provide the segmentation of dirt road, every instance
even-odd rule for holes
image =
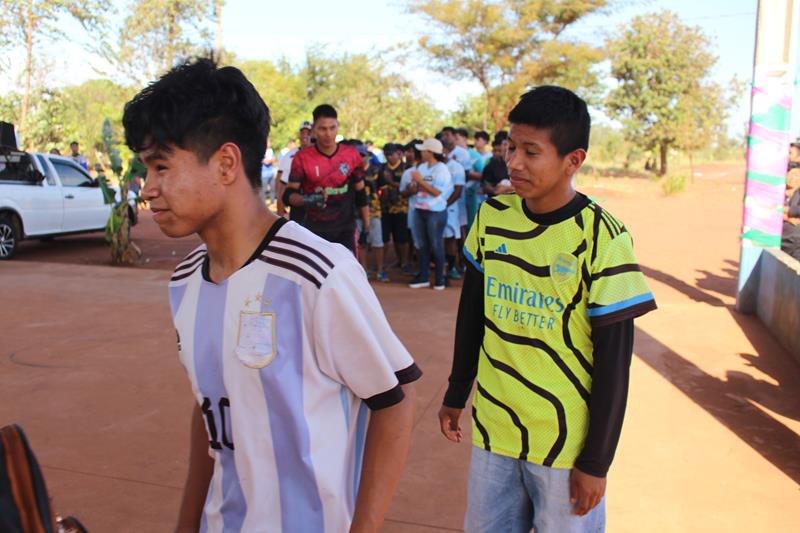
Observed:
[[[626,223],[635,240],[637,253],[660,308],[638,321],[629,408],[608,488],[608,531],[613,532],[777,532],[800,530],[800,367],[774,340],[756,318],[734,313],[743,173],[741,166],[708,166],[689,192],[674,198],[663,197],[658,186],[645,180],[603,179],[583,189]],[[133,235],[145,252],[145,263],[135,269],[103,266],[109,256],[100,235],[25,243],[16,260],[0,264],[0,322],[4,327],[0,349],[0,423],[20,422],[26,430],[42,464],[58,510],[82,517],[92,531],[169,531],[173,523],[185,471],[191,398],[188,383],[177,359],[165,288],[170,268],[196,243],[194,239],[170,241],[161,237],[146,216]],[[439,436],[435,418],[449,370],[458,291],[409,291],[395,274],[393,283],[373,285],[392,324],[426,374],[419,384],[418,407],[411,456],[384,530],[391,533],[461,531],[470,444],[452,445]]]

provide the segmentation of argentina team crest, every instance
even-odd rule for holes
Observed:
[[[570,254],[562,252],[558,254],[550,266],[550,274],[552,279],[557,283],[563,283],[576,278],[578,274],[579,267],[577,258]]]
[[[350,170],[350,166],[346,163],[341,163],[339,166],[339,170],[342,175],[342,176],[346,176],[349,174]]]
[[[276,354],[276,340],[275,317],[274,313],[242,310],[239,316],[239,325],[235,353],[238,359],[246,366],[257,369],[264,368],[274,361]]]

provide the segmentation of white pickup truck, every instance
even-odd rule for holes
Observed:
[[[0,260],[10,259],[14,254],[21,240],[31,238],[42,238],[68,234],[99,231],[104,231],[112,206],[106,202],[100,184],[81,167],[68,158],[50,154],[32,153],[0,147]],[[135,223],[136,207],[135,196],[129,194],[128,204]],[[119,192],[115,191],[118,200]]]

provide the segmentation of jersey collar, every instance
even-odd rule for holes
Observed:
[[[237,272],[241,270],[257,259],[263,252],[280,229],[287,223],[286,219],[281,217],[272,224],[259,245],[250,257],[237,271]],[[210,283],[215,283],[210,279],[209,270],[209,257],[206,253],[202,266],[202,276],[204,280]]]
[[[523,211],[528,218],[536,224],[548,226],[557,224],[574,217],[583,209],[590,204],[590,199],[580,192],[576,192],[576,194],[572,200],[560,208],[551,212],[539,214],[531,212],[524,201],[521,197],[521,202]]]

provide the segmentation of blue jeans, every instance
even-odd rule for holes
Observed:
[[[602,533],[605,529],[605,498],[585,516],[574,515],[569,492],[570,469],[551,468],[496,454],[473,446],[468,487],[468,503],[465,521],[465,533],[529,533],[533,527],[537,533]]]
[[[415,209],[414,222],[415,227],[414,238],[419,240],[418,245],[420,264],[419,279],[429,279],[429,264],[432,256],[435,266],[435,285],[444,285],[444,247],[443,236],[447,218],[447,211],[432,211]]]

